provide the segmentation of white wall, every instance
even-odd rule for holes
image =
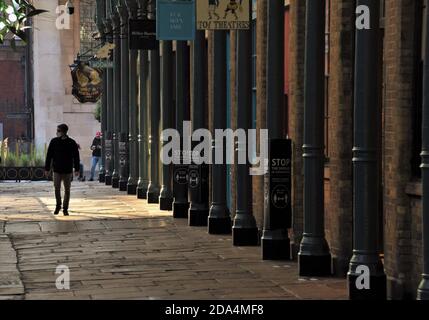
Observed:
[[[75,13],[71,18],[70,29],[58,30],[55,24],[57,17],[56,11],[58,4],[64,4],[65,0],[34,0],[35,7],[50,11],[34,18],[33,64],[34,68],[34,98],[35,138],[37,146],[42,149],[56,134],[56,126],[61,123],[65,123],[70,127],[69,135],[81,145],[81,157],[86,170],[89,170],[91,156],[90,145],[97,131],[100,131],[100,124],[94,119],[93,112],[95,108],[95,104],[81,104],[71,95],[72,87],[72,80],[69,66],[73,63],[74,59],[79,51],[80,18],[79,13],[79,0],[74,0]]]

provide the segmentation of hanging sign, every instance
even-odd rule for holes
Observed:
[[[195,36],[195,0],[157,0],[157,40],[194,40]]]
[[[72,92],[73,96],[81,103],[96,103],[100,99],[102,92],[102,70],[97,68],[92,68],[86,63],[81,61],[72,69],[71,73],[73,81],[73,85]]]
[[[88,61],[89,65],[89,66],[93,68],[105,69],[109,68],[113,68],[113,61],[109,60],[102,59],[104,60],[98,59],[93,59]]]
[[[198,30],[231,30],[250,29],[250,0],[197,0],[196,5],[197,3],[196,9],[197,19],[196,26]]]
[[[157,50],[159,47],[159,43],[156,38],[156,20],[129,19],[129,44],[130,50]]]

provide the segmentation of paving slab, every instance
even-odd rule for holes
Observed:
[[[189,228],[186,219],[173,219],[171,212],[161,212],[157,205],[150,205],[132,196],[125,195],[110,187],[95,183],[72,183],[71,217],[53,216],[55,201],[51,183],[33,182],[0,184],[0,299],[62,299],[66,300],[89,299],[347,299],[346,280],[336,278],[302,279],[297,275],[297,262],[262,261],[260,257],[260,247],[232,247],[231,236],[216,236],[207,234],[206,228]],[[59,265],[67,266],[70,273],[70,290],[60,290],[55,287],[58,275],[54,272]]]

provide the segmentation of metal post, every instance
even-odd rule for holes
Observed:
[[[305,69],[304,143],[303,150],[304,172],[304,231],[298,256],[300,276],[325,276],[331,274],[331,257],[325,236],[324,227],[324,111],[323,103],[324,99],[324,80],[325,33],[325,0],[306,0],[306,36]]]
[[[350,262],[350,268],[348,273],[349,291],[349,299],[386,299],[386,279],[379,253],[378,237],[379,195],[380,178],[378,168],[379,156],[377,137],[381,126],[378,122],[380,110],[379,103],[379,95],[380,85],[377,73],[373,71],[378,69],[380,40],[379,33],[380,2],[372,0],[358,0],[356,5],[363,5],[369,8],[371,15],[371,24],[370,29],[356,30],[355,62],[354,133],[353,163],[354,173],[354,202],[353,255]],[[362,272],[369,272],[370,280],[370,286],[366,289],[357,288],[358,278]]]
[[[176,128],[179,132],[181,137],[184,137],[183,122],[190,120],[190,96],[189,92],[190,88],[190,52],[189,47],[186,41],[177,41],[176,44]],[[188,198],[188,185],[186,177],[187,176],[188,166],[184,165],[182,161],[181,165],[176,165],[173,176],[174,181],[173,188],[174,201],[173,206],[173,218],[188,218],[189,203]],[[184,151],[182,146],[181,148],[180,152]],[[183,146],[183,140],[180,144]]]
[[[422,280],[418,289],[417,300],[429,300],[429,8],[426,8],[425,29],[425,33],[426,38],[425,43],[424,63],[423,76],[424,77],[423,90],[424,94],[423,99],[422,126],[422,154],[421,152],[422,162],[421,166],[422,172],[422,222],[423,230],[422,228],[423,250],[423,269]]]
[[[137,125],[138,117],[137,101],[138,97],[137,68],[137,60],[138,52],[135,50],[129,50],[129,63],[130,61],[129,70],[129,175],[127,183],[127,191],[129,195],[137,195],[137,187],[139,172],[139,166],[138,143],[137,139],[138,133],[138,129]],[[128,8],[129,18],[133,19],[137,18],[137,0],[127,0],[126,4]]]
[[[205,35],[204,31],[198,30],[193,41],[193,69],[192,67],[193,76],[192,93],[193,95],[192,104],[193,102],[191,119],[193,131],[205,127],[206,93],[206,86],[205,79],[207,67],[206,58],[207,60],[207,51]],[[188,220],[190,226],[207,226],[209,213],[208,202],[208,184],[207,177],[208,169],[206,164],[197,165],[192,164],[189,171],[190,181],[189,185],[190,205]]]
[[[106,131],[102,133],[105,137],[104,145],[105,149],[105,185],[112,185],[112,177],[114,165],[113,150],[113,145],[114,117],[114,101],[113,94],[114,90],[113,83],[113,68],[107,68],[106,91],[105,91],[107,98],[107,124]],[[106,36],[106,41],[113,44],[113,32],[111,16],[111,0],[108,1],[106,8],[105,32]]]
[[[426,8],[425,29],[426,40],[425,40],[424,71],[423,90],[424,94],[423,99],[422,126],[422,154],[421,152],[422,162],[421,166],[422,172],[422,222],[423,230],[422,228],[423,250],[423,269],[422,280],[419,286],[417,296],[417,300],[429,300],[429,8]]]
[[[102,143],[101,156],[99,172],[99,183],[105,183],[105,141],[106,137],[105,134],[107,130],[107,73],[107,69],[104,68],[102,78],[103,86],[103,90],[101,106],[101,121]],[[97,26],[101,36],[101,44],[104,46],[106,42],[106,36],[104,26],[104,20],[106,17],[106,5],[105,0],[97,0],[97,16],[96,20],[97,22]]]
[[[172,54],[172,41],[162,41],[162,73],[161,108],[162,130],[170,129],[172,125],[173,98],[172,96],[173,92],[172,87],[173,83]],[[171,180],[171,165],[162,164],[162,187],[160,193],[160,197],[159,201],[160,205],[160,210],[167,211],[171,211],[172,209],[173,198]],[[168,141],[163,142],[168,144]]]
[[[245,164],[236,163],[236,212],[232,229],[233,246],[256,246],[259,242],[259,231],[254,217],[252,211],[252,178],[249,173],[250,167],[247,155],[247,149],[248,145],[246,141],[237,140],[236,149],[239,159],[241,154],[246,160]],[[248,30],[239,30],[237,33],[237,112],[237,129],[242,129],[246,131],[246,134],[251,127],[251,123],[252,87],[252,29]]]
[[[226,31],[214,31],[213,38],[213,64],[214,66],[212,75],[211,86],[213,102],[213,130],[219,129],[226,130],[226,106],[227,102],[226,91],[227,80],[226,69],[227,64],[226,59]],[[225,155],[221,164],[217,164],[213,160],[212,170],[212,203],[210,209],[208,221],[208,233],[213,234],[231,234],[231,219],[229,210],[226,204],[226,189],[227,177],[225,158]],[[226,151],[223,136],[220,140],[213,139],[213,159],[215,159],[216,152],[221,152],[224,156]],[[222,150],[216,150],[218,146],[222,146]]]
[[[148,137],[148,88],[149,74],[148,51],[144,50],[140,50],[139,53],[140,71],[139,75],[140,79],[139,95],[140,99],[139,108],[139,133],[138,137],[139,159],[139,177],[137,189],[137,195],[138,199],[147,199],[147,195],[149,180],[149,174],[148,170],[149,162],[148,145],[147,141]],[[139,0],[138,17],[141,19],[147,19],[147,0]]]
[[[121,41],[120,37],[121,27],[120,19],[117,7],[119,0],[111,0],[112,5],[111,10],[111,15],[115,48],[114,49],[114,59],[113,82],[113,95],[114,103],[113,101],[114,117],[113,147],[114,161],[114,170],[112,174],[112,188],[119,188],[120,170],[120,152],[119,148],[120,144],[121,118]]]
[[[120,41],[121,43],[121,80],[120,84],[121,88],[121,125],[119,145],[120,168],[119,191],[127,191],[127,186],[129,174],[129,146],[128,142],[129,136],[129,129],[130,99],[129,93],[130,59],[128,39],[128,11],[125,5],[125,0],[119,0],[117,8],[120,17],[121,29]]]
[[[284,139],[283,132],[284,88],[284,3],[280,1],[269,1],[267,13],[268,20],[267,59],[267,101],[266,126],[269,130],[269,147],[270,160],[272,160],[272,154],[277,150],[272,150],[274,141],[280,139]],[[262,245],[262,259],[269,260],[290,259],[290,240],[288,236],[287,223],[278,223],[285,220],[283,217],[275,219],[274,212],[271,211],[273,199],[272,194],[274,187],[271,183],[271,173],[269,169],[264,178],[265,182],[265,198],[270,200],[264,202],[264,228],[261,241]],[[285,211],[289,209],[289,205],[280,214],[285,217],[289,212]]]
[[[159,203],[160,186],[159,175],[160,158],[159,155],[159,145],[160,113],[160,62],[159,49],[150,51],[150,113],[151,120],[150,127],[150,135],[149,139],[150,149],[150,182],[148,188],[147,199],[148,203]],[[149,5],[149,19],[155,19],[156,5],[154,1],[151,1]]]

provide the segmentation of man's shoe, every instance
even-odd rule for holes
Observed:
[[[58,215],[61,209],[61,207],[56,207],[55,212],[54,210],[54,215]]]
[[[92,178],[88,180],[91,182],[93,182],[95,180]]]
[[[69,216],[68,210],[64,210],[63,212],[64,216]]]

